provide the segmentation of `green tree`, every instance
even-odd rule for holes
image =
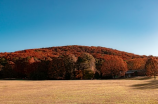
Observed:
[[[12,65],[8,64],[6,64],[3,69],[2,72],[3,79],[4,78],[17,78],[17,72],[13,69]]]
[[[83,55],[82,53],[80,57],[78,57],[77,66],[79,71],[80,70],[81,70],[83,74],[83,78],[87,78],[85,79],[89,78],[88,79],[94,78],[93,77],[96,71],[95,64],[95,59],[91,54],[87,53],[83,53]],[[84,76],[91,76],[91,78],[87,77]]]
[[[8,60],[4,58],[0,58],[0,64],[4,66],[9,62],[6,61]]]
[[[74,75],[75,69],[76,68],[75,65],[77,61],[77,59],[74,54],[70,54],[64,57],[65,68],[66,72],[65,79],[74,79]]]
[[[0,64],[0,78],[2,78],[2,75],[3,65]]]

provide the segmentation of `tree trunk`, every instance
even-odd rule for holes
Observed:
[[[156,80],[156,75],[154,75],[154,80]]]

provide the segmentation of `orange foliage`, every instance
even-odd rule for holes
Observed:
[[[136,59],[132,59],[127,62],[128,69],[131,70],[141,70],[145,69],[145,65],[147,60],[147,58],[134,58]]]
[[[155,80],[156,78],[157,73],[158,75],[158,61],[154,58],[149,58],[146,63],[145,67],[146,73],[146,75],[150,76],[154,76]]]
[[[31,73],[38,72],[40,71],[48,74],[46,78],[55,79],[63,79],[70,76],[71,75],[67,76],[65,74],[69,73],[74,77],[78,78],[82,78],[82,75],[80,69],[76,72],[74,72],[76,65],[77,67],[76,62],[78,58],[83,54],[81,53],[87,53],[93,56],[94,58],[94,67],[96,67],[98,73],[101,73],[98,71],[102,71],[104,75],[111,74],[110,70],[111,71],[114,70],[114,72],[112,72],[112,76],[114,74],[115,75],[119,73],[117,72],[123,71],[123,73],[127,70],[125,61],[128,63],[128,68],[131,69],[143,69],[144,67],[145,59],[147,59],[147,56],[141,56],[130,53],[125,52],[109,48],[101,47],[97,47],[91,46],[93,47],[85,46],[80,46],[74,45],[72,46],[53,47],[34,49],[30,49],[8,53],[0,53],[0,66],[2,65],[5,67],[2,69],[8,68],[12,68],[12,70],[16,72],[17,77],[28,77],[31,75],[36,76],[35,74],[31,74]],[[9,61],[14,63],[14,67],[10,67]],[[75,61],[72,63],[66,63],[67,58],[70,61]],[[70,56],[65,59],[63,58],[66,56]],[[78,72],[78,76],[73,76],[73,75],[77,75]],[[40,72],[39,75],[41,75]],[[72,75],[73,72],[74,74]]]
[[[123,59],[117,56],[110,55],[106,55],[105,57],[104,55],[104,60],[103,64],[101,68],[102,77],[110,76],[114,78],[116,77],[120,77],[125,75],[125,73],[127,70],[127,66],[126,62],[123,61]]]

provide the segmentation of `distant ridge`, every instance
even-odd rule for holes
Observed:
[[[61,46],[51,47],[41,48],[29,49],[18,51],[13,52],[9,53],[0,53],[0,57],[4,57],[9,58],[9,56],[12,60],[13,57],[20,57],[24,58],[32,56],[30,57],[36,57],[40,59],[43,57],[58,57],[62,55],[66,55],[71,53],[72,54],[76,54],[74,55],[78,56],[82,53],[84,52],[92,54],[93,56],[97,58],[97,55],[113,55],[121,57],[125,60],[127,60],[135,58],[139,58],[148,57],[145,55],[137,55],[133,53],[126,52],[117,50],[115,49],[103,47],[97,46],[98,47],[94,46],[87,46],[73,45],[70,45],[66,46]]]

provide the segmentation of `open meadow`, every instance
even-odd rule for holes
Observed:
[[[18,80],[0,80],[0,104],[158,104],[158,80],[141,78],[136,78],[138,79],[132,79],[110,80],[48,80],[38,81]]]

